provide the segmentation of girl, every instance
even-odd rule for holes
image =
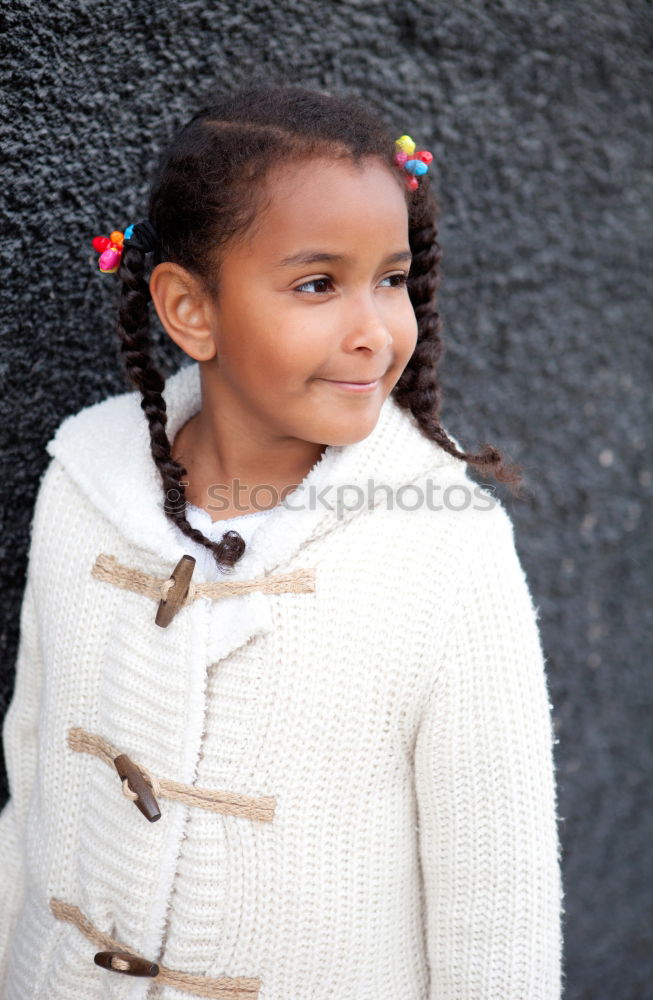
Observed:
[[[211,997],[236,1000],[558,1000],[561,986],[561,889],[550,710],[537,618],[504,506],[467,475],[466,462],[517,489],[517,468],[504,466],[496,449],[466,453],[439,423],[440,320],[434,302],[440,254],[426,152],[389,129],[358,101],[293,87],[242,90],[199,112],[180,132],[158,166],[146,220],[97,242],[102,266],[122,281],[119,331],[131,390],[64,419],[47,448],[51,457],[35,504],[14,695],[2,729],[11,796],[1,816],[0,969],[5,1000]],[[165,383],[149,354],[149,300],[168,334],[191,360]]]

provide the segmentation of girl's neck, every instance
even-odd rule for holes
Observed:
[[[262,446],[259,442],[235,430],[232,435],[221,434],[214,424],[201,411],[183,425],[172,444],[172,457],[186,468],[187,474],[184,480],[187,501],[208,512],[214,521],[275,507],[300,484],[319,459],[327,445],[299,441],[281,442],[279,447]]]

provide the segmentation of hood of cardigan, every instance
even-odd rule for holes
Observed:
[[[246,578],[255,573],[268,573],[293,557],[302,545],[384,501],[385,489],[372,490],[368,481],[394,489],[416,482],[443,465],[457,468],[461,477],[466,478],[466,463],[450,455],[423,435],[411,413],[399,407],[392,396],[385,398],[376,426],[364,440],[343,446],[328,446],[301,483],[257,528],[256,554],[250,544],[230,575],[234,579]],[[140,404],[141,392],[131,391],[95,403],[64,419],[46,447],[49,454],[58,460],[86,497],[119,531],[128,542],[151,551],[167,563],[175,564],[185,552],[183,536],[163,511],[163,485],[151,454],[149,428]],[[186,364],[166,380],[164,392],[168,416],[167,431],[171,442],[186,421],[201,409],[201,388],[199,363]],[[363,495],[365,501],[353,506],[353,497]],[[358,486],[363,494],[351,492]]]

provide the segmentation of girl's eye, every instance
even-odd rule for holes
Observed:
[[[400,273],[391,275],[384,279],[384,281],[388,280],[399,279],[398,284],[391,286],[397,288],[406,285],[408,277],[408,273]]]
[[[328,278],[319,278],[317,279],[313,279],[301,285],[293,290],[300,292],[310,286],[315,285],[320,285],[327,284],[332,280]],[[324,292],[319,290],[317,294],[324,294]]]
[[[293,290],[301,292],[310,286],[327,284],[331,282],[331,278],[320,278],[316,279],[312,279],[297,287]],[[398,283],[390,287],[399,288],[405,286],[407,282],[408,274],[406,273],[400,273],[398,274],[391,275],[386,278],[382,279],[383,281],[394,280],[398,279]],[[325,290],[317,291],[317,294],[325,294]]]

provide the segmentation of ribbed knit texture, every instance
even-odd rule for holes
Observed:
[[[260,1000],[554,1000],[560,998],[562,905],[550,710],[537,618],[505,509],[466,477],[465,466],[422,437],[411,417],[387,399],[373,434],[355,445],[327,449],[303,485],[379,482],[449,487],[451,502],[442,509],[387,510],[385,502],[347,512],[279,507],[261,518],[232,579],[314,568],[316,591],[198,599],[182,609],[166,629],[155,626],[156,601],[92,577],[91,570],[100,552],[158,578],[168,576],[189,542],[165,517],[137,394],[122,394],[64,421],[48,449],[53,458],[40,487],[34,517],[15,691],[2,731],[12,797],[0,817],[0,993],[5,1000],[188,999],[188,993],[100,968],[93,963],[95,947],[74,925],[54,919],[50,898],[77,906],[94,927],[149,959],[185,974],[257,978]],[[151,824],[122,792],[119,776],[104,760],[68,746],[71,726],[97,734],[159,778],[252,796],[275,796],[272,822],[208,811],[161,797],[161,819]],[[192,365],[169,380],[165,391],[172,435],[199,406],[199,375]],[[464,489],[474,502],[458,510]]]
[[[167,932],[168,964],[205,973],[206,956],[216,953],[219,948],[224,928],[224,914],[228,901],[228,888],[225,877],[229,864],[229,846],[226,826],[221,817],[195,810],[189,813],[184,839],[181,845],[170,908]],[[241,733],[248,722],[247,704],[242,695],[243,674],[227,693],[233,710],[227,720],[219,709],[224,696],[217,692],[218,663],[209,672],[205,737],[196,780],[197,786],[215,788],[226,787],[224,769]],[[248,544],[262,523],[275,508],[216,521],[204,510],[190,503],[187,508],[187,520],[214,541],[219,541],[226,530],[237,530]],[[185,548],[201,565],[208,579],[223,580],[226,572],[219,568],[211,552],[180,533]],[[178,996],[180,992],[153,985],[147,995],[149,1000]]]

